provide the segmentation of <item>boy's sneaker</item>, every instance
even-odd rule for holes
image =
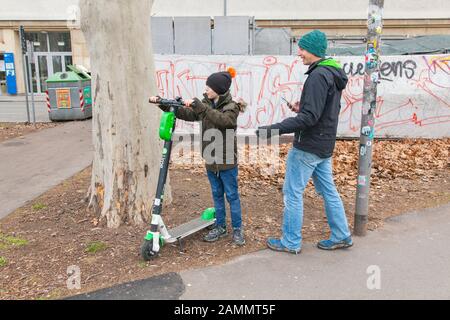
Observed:
[[[323,250],[333,250],[347,248],[353,246],[353,242],[351,237],[350,237],[338,242],[334,242],[330,240],[325,240],[319,241],[317,245],[318,247],[319,248]]]
[[[227,235],[228,234],[226,228],[227,227],[215,226],[214,228],[207,233],[204,237],[204,241],[209,242],[214,242]]]
[[[237,228],[233,229],[233,243],[239,246],[241,246],[245,244],[244,234],[242,228]]]
[[[301,251],[301,249],[293,250],[294,249],[289,249],[283,245],[282,244],[280,239],[272,238],[268,238],[266,243],[267,243],[268,248],[275,251],[286,252],[293,254],[299,254]]]

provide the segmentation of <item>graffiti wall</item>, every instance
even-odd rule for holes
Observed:
[[[207,76],[213,72],[224,71],[231,65],[238,71],[232,85],[231,92],[235,99],[243,98],[250,106],[241,115],[238,122],[240,134],[252,134],[258,126],[279,122],[287,117],[296,116],[288,108],[282,98],[292,102],[299,101],[305,79],[306,68],[297,57],[289,56],[177,56],[155,55],[156,77],[160,95],[166,97],[181,96],[185,99],[202,96]],[[424,137],[429,138],[450,137],[450,55],[417,55],[415,56],[390,56],[382,57],[379,78],[377,105],[375,115],[375,137]],[[364,75],[364,57],[336,57],[350,79],[342,97],[338,135],[345,137],[359,137]],[[192,133],[198,130],[198,124],[179,121],[177,127],[179,133]]]

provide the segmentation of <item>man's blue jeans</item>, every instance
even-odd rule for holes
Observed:
[[[242,223],[240,198],[238,188],[238,167],[229,170],[219,171],[218,173],[211,171],[207,171],[208,178],[210,182],[216,213],[216,224],[219,226],[226,226],[226,212],[224,194],[226,194],[227,200],[230,206],[232,225],[233,229],[241,228]]]
[[[332,158],[322,159],[314,154],[305,152],[296,148],[292,148],[289,152],[287,160],[285,179],[283,188],[284,200],[284,209],[281,244],[291,250],[297,250],[301,249],[302,243],[302,237],[301,233],[303,222],[303,194],[310,178],[313,178],[314,185],[318,194],[323,197],[325,205],[325,210],[331,232],[330,240],[334,242],[342,241],[351,235],[342,201],[338,193],[334,183],[332,171]]]

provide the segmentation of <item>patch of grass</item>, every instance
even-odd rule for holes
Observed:
[[[105,250],[107,247],[108,246],[104,243],[99,241],[95,241],[88,244],[85,250],[85,252],[89,253],[94,254],[101,251]]]
[[[3,267],[7,265],[7,261],[6,258],[5,258],[1,256],[0,257],[0,267]]]
[[[11,247],[19,247],[24,246],[28,244],[28,242],[26,239],[22,239],[17,237],[10,236],[6,236],[1,233],[0,234],[0,249],[7,249]]]
[[[46,208],[48,207],[44,204],[40,203],[37,203],[33,205],[32,208],[33,210],[38,211]]]
[[[138,263],[138,266],[141,268],[146,268],[148,266],[147,263],[148,262],[144,262],[142,261]]]

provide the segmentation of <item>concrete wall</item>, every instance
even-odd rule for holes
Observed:
[[[341,0],[327,1],[285,0],[281,1],[265,0],[227,0],[227,9],[228,15],[247,15],[254,16],[259,19],[367,19],[367,12],[368,0]],[[439,18],[449,18],[448,13],[450,10],[450,1],[446,0],[434,0],[430,1],[412,0],[397,0],[393,1],[385,1],[385,19],[417,19],[426,18],[430,19]],[[224,11],[224,0],[156,0],[153,9],[153,14],[160,16],[174,16],[181,15],[185,16],[206,15],[222,15]]]
[[[70,12],[70,8],[74,6],[78,6],[79,0],[18,0],[14,1],[4,0],[0,0],[0,20],[67,20]]]
[[[332,1],[296,0],[285,0],[281,1],[267,0],[227,0],[227,9],[228,15],[235,15],[254,16],[258,19],[300,19],[304,20],[315,19],[366,19],[368,0],[336,0]],[[79,0],[20,0],[14,1],[0,0],[0,20],[67,20],[69,7],[78,5]],[[385,1],[385,19],[448,19],[450,10],[450,0],[432,0],[428,1],[416,0],[396,0],[394,1]],[[225,0],[154,0],[153,14],[157,16],[208,16],[223,15]]]
[[[90,61],[89,52],[87,48],[85,39],[82,31],[78,29],[71,29],[72,52],[72,60],[74,64],[78,65],[82,65],[90,70]]]
[[[299,100],[305,79],[306,68],[297,58],[289,56],[171,56],[157,55],[155,58],[158,86],[161,96],[168,97],[181,96],[185,98],[201,97],[207,76],[229,66],[236,67],[238,74],[231,89],[234,98],[243,97],[249,104],[249,108],[239,118],[239,134],[253,133],[258,126],[274,123],[293,115],[281,100],[282,95],[292,102]],[[424,137],[429,138],[450,137],[450,55],[438,55],[436,56],[400,56],[382,57],[381,80],[378,91],[379,97],[376,113],[375,137]],[[359,136],[363,85],[364,57],[338,57],[350,79],[347,87],[343,93],[339,127],[338,132],[340,136],[353,137]],[[191,123],[179,122],[177,128],[179,133],[194,132],[199,128]]]

